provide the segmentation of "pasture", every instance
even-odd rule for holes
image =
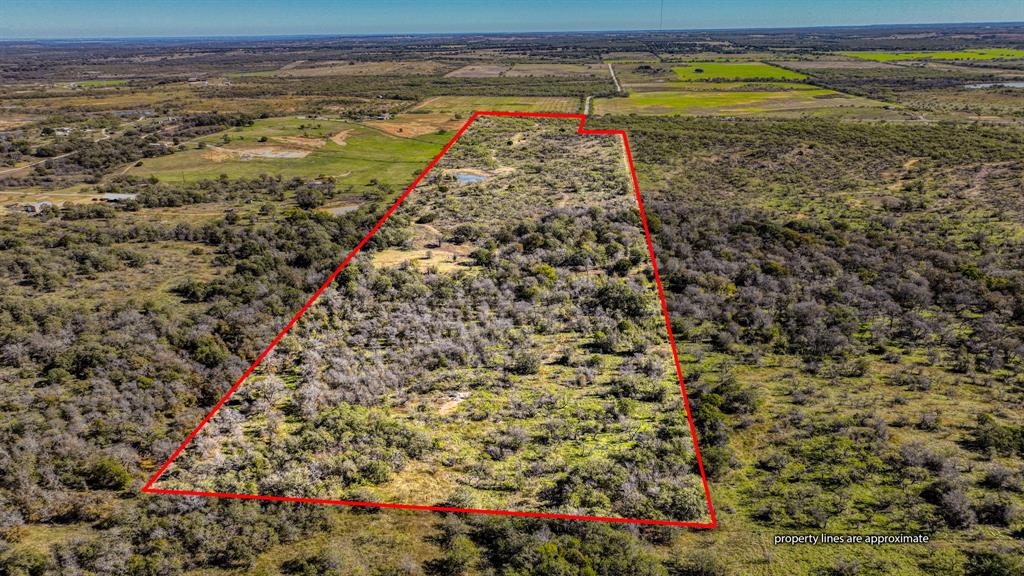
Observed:
[[[608,76],[608,70],[606,66],[601,64],[552,64],[516,63],[504,75],[509,77],[570,76]]]
[[[685,66],[672,68],[679,80],[685,81],[700,80],[799,80],[805,79],[807,75],[759,62],[694,62]]]
[[[467,117],[475,111],[509,111],[572,113],[579,109],[579,99],[566,97],[500,96],[437,96],[425,100],[413,108],[414,111],[452,113]]]
[[[1005,59],[1024,59],[1024,50],[996,48],[982,49],[947,51],[901,52],[877,51],[856,51],[840,52],[846,56],[877,61],[922,60],[982,60]]]
[[[755,91],[684,91],[680,90],[641,92],[633,92],[626,98],[601,98],[593,101],[594,114],[614,114],[673,115],[690,114],[700,115],[715,114],[749,114],[770,111],[861,105],[871,102],[865,99],[851,97],[829,90],[820,89],[804,90]]]
[[[433,75],[445,70],[446,66],[436,61],[391,61],[369,62],[341,61],[329,61],[309,63],[303,63],[297,67],[285,66],[275,72],[275,76],[284,77],[356,76],[405,75]]]
[[[257,121],[253,126],[226,131],[200,139],[198,145],[172,155],[146,160],[140,167],[132,167],[128,173],[140,176],[154,176],[164,180],[189,181],[217,178],[223,173],[232,178],[254,177],[264,173],[281,175],[286,178],[319,175],[335,178],[340,185],[364,186],[372,180],[398,188],[404,187],[441,147],[449,136],[432,134],[411,138],[399,138],[373,128],[353,123],[333,120],[290,118],[274,118]]]

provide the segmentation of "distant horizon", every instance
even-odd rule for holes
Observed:
[[[371,38],[469,36],[499,36],[576,34],[581,35],[602,34],[657,33],[663,34],[713,32],[769,31],[833,29],[892,28],[979,26],[995,25],[1024,27],[1024,20],[1016,21],[965,21],[961,22],[891,23],[838,25],[747,27],[656,29],[605,29],[583,30],[516,30],[495,32],[467,31],[353,33],[246,34],[165,35],[88,36],[74,37],[15,37],[11,39],[0,37],[0,44],[4,43],[28,41],[49,42],[64,42],[87,41],[95,42],[129,40],[221,40],[242,39]]]
[[[351,0],[220,0],[213,2],[194,0],[3,0],[0,41],[36,40],[40,41],[150,39],[398,36],[672,32],[950,25],[1002,25],[1024,23],[1024,3],[1017,0],[733,0],[639,0],[627,4],[610,0],[506,0],[500,3],[465,0]]]

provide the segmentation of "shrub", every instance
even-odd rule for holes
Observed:
[[[639,376],[635,375],[620,376],[611,382],[609,393],[613,396],[621,398],[629,398],[642,401],[648,401],[659,402],[664,399],[666,392],[665,387],[660,382]]]
[[[315,554],[309,556],[288,560],[281,564],[281,572],[286,575],[309,576],[330,576],[342,574],[343,565],[339,557],[330,551],[323,550]]]
[[[731,572],[720,556],[709,550],[699,550],[682,558],[670,560],[666,565],[669,576],[729,576]]]
[[[99,458],[89,465],[84,475],[86,483],[91,489],[121,491],[129,488],[133,480],[132,476],[119,461],[112,457],[107,456]]]
[[[987,496],[974,507],[977,518],[980,523],[984,524],[1007,527],[1013,524],[1020,515],[1020,511],[1010,498],[1004,495]]]
[[[965,566],[965,576],[1019,576],[1024,573],[1024,559],[1017,555],[992,551],[979,551],[971,554]]]
[[[312,209],[323,205],[325,201],[323,193],[318,190],[306,188],[301,188],[296,193],[296,202],[299,207],[305,209]]]
[[[536,353],[530,352],[516,352],[512,357],[506,368],[511,373],[521,375],[525,375],[536,374],[539,370],[541,363],[540,357]]]

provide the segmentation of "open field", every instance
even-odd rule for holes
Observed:
[[[621,52],[612,52],[601,54],[601,61],[615,63],[624,62],[657,62],[660,60],[658,56],[652,52],[632,51],[625,51]]]
[[[758,82],[754,81],[746,82],[738,81],[734,82],[726,81],[711,82],[707,81],[678,81],[667,80],[652,82],[630,82],[625,85],[630,92],[670,91],[687,92],[752,92],[757,91],[776,92],[812,90],[823,90],[818,86],[796,82]]]
[[[999,48],[986,49],[943,51],[909,52],[860,51],[840,52],[844,55],[857,58],[880,61],[919,60],[982,60],[1005,59],[1024,59],[1024,50]]]
[[[447,73],[444,77],[455,78],[486,78],[499,77],[509,70],[511,66],[507,64],[470,64]]]
[[[609,72],[604,64],[538,64],[530,63],[526,64],[516,63],[505,75],[511,77],[532,77],[555,76],[575,76],[579,75],[592,76],[606,76]]]
[[[280,77],[357,76],[400,75],[430,75],[438,73],[450,67],[431,61],[400,61],[366,62],[344,61],[324,61],[326,62],[305,63],[296,67],[284,67],[273,73]]]
[[[163,157],[151,159],[130,170],[131,175],[186,181],[218,178],[222,173],[232,178],[253,177],[266,173],[288,177],[297,176],[322,175],[335,178],[340,184],[364,186],[373,179],[399,188],[412,179],[414,172],[438,151],[448,137],[431,133],[420,134],[415,138],[391,136],[378,130],[348,122],[291,118],[277,118],[257,121],[254,125],[208,136],[198,140],[207,145],[200,150],[195,147]],[[223,142],[225,136],[231,140]]]
[[[466,117],[475,111],[512,111],[535,112],[556,112],[571,113],[577,111],[579,104],[578,99],[563,97],[533,97],[495,96],[440,96],[427,99],[415,106],[412,110],[441,113],[455,113]]]
[[[798,70],[839,69],[891,69],[898,66],[881,60],[863,59],[840,60],[836,59],[830,59],[828,60],[795,60],[793,61],[781,60],[776,61],[779,65]]]
[[[694,62],[684,67],[673,66],[673,70],[680,80],[765,80],[800,80],[805,79],[806,75],[763,63],[756,62],[746,63],[718,62]]]
[[[69,86],[74,87],[94,88],[99,87],[103,87],[122,86],[128,84],[129,80],[125,79],[110,79],[106,80],[91,80],[69,83]]]
[[[658,115],[696,114],[754,114],[771,110],[798,110],[820,108],[876,106],[881,105],[865,99],[841,94],[830,90],[814,89],[783,91],[663,91],[633,92],[626,98],[596,99],[593,104],[595,114],[635,114]]]
[[[464,123],[465,119],[461,118],[459,114],[450,112],[423,112],[419,111],[408,113],[402,113],[390,119],[384,120],[367,120],[361,124],[381,130],[393,136],[408,138],[422,136],[428,134],[456,129]]]

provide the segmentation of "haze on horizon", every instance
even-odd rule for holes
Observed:
[[[231,36],[541,32],[714,29],[998,22],[1024,22],[1024,2],[1017,0],[693,0],[642,0],[626,3],[603,0],[566,0],[548,3],[542,0],[514,0],[503,2],[416,0],[339,1],[223,0],[212,2],[197,0],[4,0],[0,9],[0,40],[39,38],[86,38]]]

